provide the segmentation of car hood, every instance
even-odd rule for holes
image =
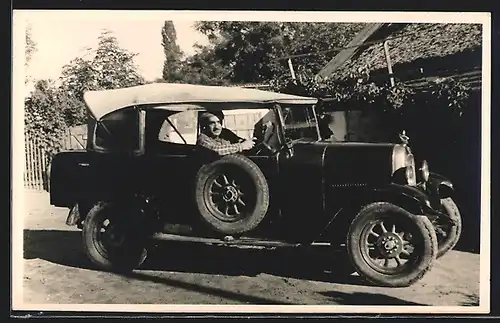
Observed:
[[[293,158],[309,163],[313,162],[322,168],[324,178],[329,185],[348,186],[362,186],[380,183],[390,181],[393,170],[392,165],[394,148],[398,144],[390,143],[348,143],[344,142],[310,141],[298,141],[293,148],[294,154]]]

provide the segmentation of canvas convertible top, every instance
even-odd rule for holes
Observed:
[[[211,86],[187,84],[171,83],[153,83],[149,84],[112,90],[89,91],[84,94],[84,100],[89,110],[97,120],[114,111],[124,108],[136,105],[147,105],[152,106],[165,105],[178,105],[183,104],[175,107],[181,111],[186,110],[206,109],[210,111],[211,103],[228,103],[226,108],[261,108],[274,103],[295,105],[300,104],[316,104],[317,98],[299,96],[246,88],[219,86]]]

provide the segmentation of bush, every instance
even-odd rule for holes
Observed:
[[[50,157],[62,149],[62,140],[65,133],[68,128],[85,122],[86,118],[86,112],[84,106],[80,101],[58,88],[50,81],[43,80],[36,82],[34,90],[30,96],[25,99],[25,135],[36,140]]]
[[[417,90],[400,82],[393,87],[385,84],[381,85],[373,82],[366,82],[362,76],[350,82],[340,83],[330,79],[308,79],[301,81],[288,82],[281,80],[275,80],[272,84],[273,90],[285,93],[323,98],[328,98],[329,103],[322,106],[326,111],[329,105],[340,106],[346,110],[352,110],[375,109],[392,129],[391,130],[395,135],[404,129],[416,145],[421,147],[420,142],[425,142],[425,145],[432,145],[437,138],[442,142],[452,145],[456,145],[456,133],[460,131],[463,126],[462,116],[466,107],[471,90],[461,83],[451,80],[438,81],[429,83],[425,90]]]

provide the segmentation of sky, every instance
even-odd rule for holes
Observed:
[[[37,50],[33,55],[27,73],[34,79],[56,79],[60,76],[62,67],[73,59],[83,54],[86,47],[96,48],[98,35],[105,29],[111,30],[117,38],[120,47],[138,54],[135,58],[135,63],[143,77],[147,80],[153,80],[161,77],[164,59],[163,48],[161,44],[161,29],[165,21],[172,17],[146,19],[110,19],[106,17],[95,17],[90,16],[76,17],[62,13],[49,15],[41,12],[25,14],[25,20],[31,27],[32,38],[36,43]],[[177,43],[186,54],[191,54],[195,52],[193,47],[195,43],[205,44],[208,42],[205,36],[193,29],[193,21],[183,19],[174,21],[177,34]]]
[[[14,26],[24,28],[28,23],[31,27],[33,39],[36,43],[37,50],[32,57],[27,73],[33,79],[58,79],[63,66],[84,53],[86,47],[96,48],[98,35],[105,29],[113,31],[121,47],[138,54],[134,59],[139,71],[146,80],[151,81],[161,76],[164,59],[161,43],[161,28],[166,20],[173,20],[177,33],[177,43],[186,54],[194,54],[193,45],[197,42],[201,44],[209,43],[206,37],[193,29],[193,22],[199,20],[218,20],[279,21],[319,21],[342,22],[406,22],[410,21],[439,22],[446,18],[449,22],[457,19],[464,20],[464,15],[438,13],[423,15],[394,13],[376,14],[368,12],[363,13],[355,12],[330,13],[318,12],[273,12],[269,11],[253,12],[224,12],[214,11],[210,12],[184,11],[110,11],[102,10],[92,11],[76,10],[53,11],[49,10],[31,11],[14,11]],[[478,18],[472,16],[466,19],[473,21]]]

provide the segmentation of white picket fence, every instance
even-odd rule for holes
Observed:
[[[48,183],[46,174],[49,164],[48,154],[45,150],[35,138],[29,138],[27,135],[25,138],[25,159],[24,182],[24,186],[29,189],[36,190],[43,190],[47,188]]]
[[[50,155],[37,139],[26,135],[25,138],[25,158],[24,181],[24,187],[31,190],[37,191],[48,190],[50,185],[48,176],[48,172],[50,167]],[[86,127],[78,126],[67,130],[62,142],[62,147],[64,150],[77,149],[81,149],[85,147],[86,143]]]

